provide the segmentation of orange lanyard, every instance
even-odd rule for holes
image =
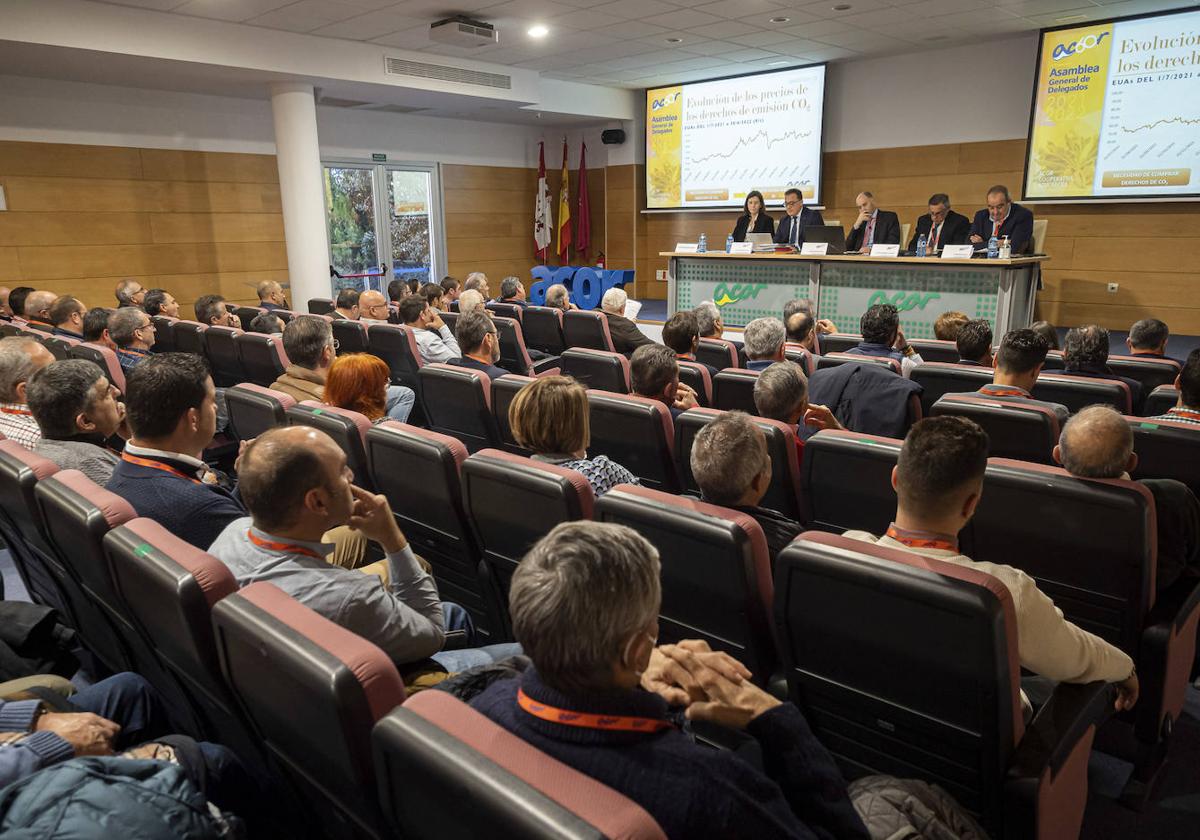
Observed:
[[[888,529],[885,535],[911,548],[944,550],[958,552],[957,542],[941,538],[912,536],[907,532],[903,532],[893,524]]]
[[[315,551],[299,545],[287,543],[281,543],[263,539],[253,534],[249,529],[247,535],[251,542],[258,547],[271,551],[292,554],[299,554],[321,560],[325,559]]]
[[[1168,412],[1168,416],[1176,416],[1188,418],[1196,421],[1200,421],[1200,411],[1198,411],[1182,408],[1175,407]]]
[[[517,698],[522,709],[540,719],[569,726],[607,731],[615,731],[656,733],[663,730],[673,728],[673,724],[665,720],[643,717],[621,716],[610,716],[577,712],[556,708],[533,700],[519,688]]]
[[[999,387],[986,387],[980,391],[989,396],[1010,396],[1027,397],[1027,393],[1015,388],[1008,388],[1001,386]]]
[[[6,408],[0,408],[0,412],[10,415],[23,416],[32,416],[32,412],[24,409]]]
[[[180,478],[190,481],[195,484],[201,484],[201,481],[169,466],[160,462],[135,456],[128,453],[122,453],[122,459],[127,462],[141,466],[162,471]]]

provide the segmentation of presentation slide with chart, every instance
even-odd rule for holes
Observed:
[[[800,188],[808,204],[820,204],[821,147],[826,65],[817,65],[646,90],[646,174],[647,204],[649,209],[723,207],[741,207],[749,190],[759,190],[768,204],[782,206],[785,189]]]
[[[1023,196],[1024,200],[1179,199],[1200,197],[1200,10],[1194,9],[1043,31],[1030,128]]]

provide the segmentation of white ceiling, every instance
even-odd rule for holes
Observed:
[[[810,63],[925,50],[1058,25],[1193,5],[1191,0],[786,0],[471,0],[90,0],[175,14],[229,21],[278,30],[359,41],[536,70],[549,77],[632,88]],[[471,50],[430,42],[428,24],[458,13],[491,23],[500,30],[500,44]],[[981,56],[977,72],[1003,75],[1003,57]],[[549,37],[534,41],[525,31],[536,22],[550,27]],[[932,73],[947,72],[933,61]]]

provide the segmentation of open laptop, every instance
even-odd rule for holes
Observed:
[[[828,243],[827,255],[844,254],[846,239],[843,228],[839,225],[824,225],[822,226],[811,226],[803,228],[803,237],[805,243]]]
[[[773,250],[773,235],[769,233],[750,233],[746,235],[745,241],[751,243],[754,251]]]

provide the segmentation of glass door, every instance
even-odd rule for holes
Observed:
[[[403,280],[415,279],[422,283],[440,281],[441,273],[435,266],[434,256],[437,250],[435,243],[433,172],[427,169],[401,169],[389,167],[386,172],[387,178],[388,212],[393,277]]]
[[[342,275],[363,273],[369,269],[374,271],[379,266],[374,167],[326,166],[324,170],[325,197],[331,264]]]

